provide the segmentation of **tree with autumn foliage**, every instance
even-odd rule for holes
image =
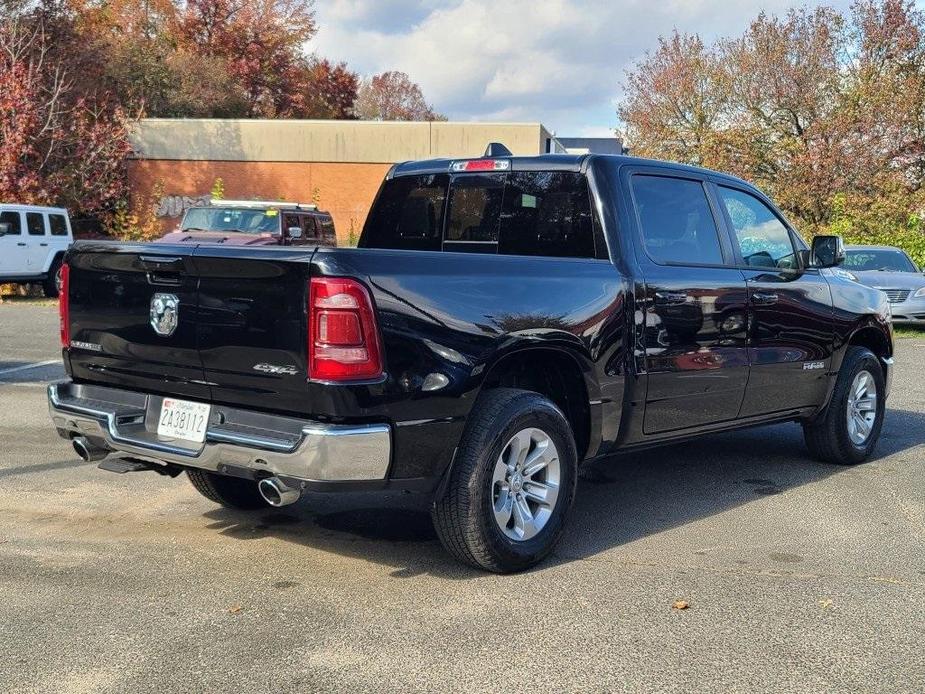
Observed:
[[[810,234],[835,229],[856,241],[900,243],[925,264],[925,241],[919,221],[925,202],[925,14],[904,0],[858,0],[846,14],[827,7],[793,10],[782,17],[760,14],[743,35],[706,45],[699,37],[675,33],[629,70],[619,114],[625,128],[624,137],[635,154],[687,162],[733,172],[768,190],[803,230]]]
[[[124,114],[117,104],[90,100],[75,87],[75,77],[62,56],[56,53],[44,22],[0,21],[0,199],[25,203],[66,205],[76,212],[104,215],[126,193],[125,163],[130,151]]]
[[[447,118],[436,111],[426,101],[419,85],[413,82],[405,72],[390,71],[372,76],[361,84],[356,103],[356,112],[359,118],[370,120],[429,121],[443,121]]]

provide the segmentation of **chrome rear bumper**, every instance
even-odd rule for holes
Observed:
[[[77,384],[68,381],[48,386],[49,412],[59,433],[63,438],[85,437],[94,443],[115,453],[161,464],[172,464],[218,472],[249,471],[255,474],[273,475],[311,482],[346,482],[384,480],[388,472],[391,452],[391,430],[386,424],[338,425],[267,414],[216,405],[212,407],[204,444],[158,436],[156,432],[162,396],[93,385]]]

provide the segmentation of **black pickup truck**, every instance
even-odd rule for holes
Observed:
[[[171,476],[185,472],[198,491],[217,503],[245,510],[293,503],[304,490],[404,489],[431,495],[433,521],[446,547],[458,560],[496,572],[519,570],[536,563],[553,548],[572,505],[580,461],[724,430],[778,422],[801,422],[810,453],[831,463],[856,464],[870,456],[880,433],[892,369],[892,329],[888,299],[836,267],[844,255],[839,237],[817,237],[810,249],[766,196],[744,181],[712,171],[623,156],[503,156],[404,163],[393,167],[381,187],[357,248],[246,248],[225,246],[78,242],[67,254],[60,307],[64,362],[70,379],[48,388],[53,424],[83,458],[115,472],[154,470]]]

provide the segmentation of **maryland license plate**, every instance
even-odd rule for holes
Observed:
[[[211,405],[168,398],[163,398],[157,430],[158,435],[201,443],[205,440]]]

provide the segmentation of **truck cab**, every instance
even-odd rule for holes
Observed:
[[[208,206],[199,206],[188,208],[177,230],[159,239],[159,243],[218,243],[227,245],[260,246],[337,246],[333,219],[329,212],[319,210],[315,204],[278,201],[212,200]]]

